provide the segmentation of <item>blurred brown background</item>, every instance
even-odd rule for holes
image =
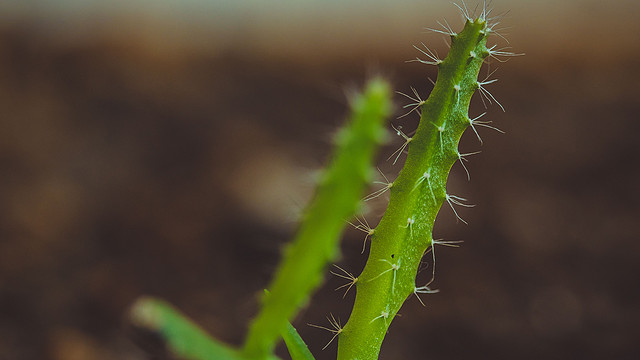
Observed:
[[[418,55],[410,46],[424,42],[444,54],[447,48],[439,35],[423,31],[445,17],[458,30],[463,22],[449,1],[270,1],[67,1],[5,1],[0,4],[0,359],[170,359],[161,341],[128,325],[126,309],[141,294],[167,298],[218,338],[239,345],[257,305],[257,295],[269,281],[283,246],[295,230],[296,216],[313,190],[312,174],[327,158],[333,133],[346,115],[346,94],[374,73],[387,75],[396,90],[407,92],[412,85],[426,96],[435,69],[406,61]],[[438,218],[435,237],[466,241],[461,248],[440,250],[436,286],[442,292],[425,298],[426,309],[411,297],[391,327],[380,356],[384,359],[640,359],[640,280],[638,131],[640,71],[640,4],[635,1],[502,1],[493,1],[496,12],[512,11],[502,20],[514,51],[528,54],[497,66],[499,82],[489,88],[508,110],[490,106],[486,117],[507,132],[506,136],[482,128],[483,147],[470,131],[462,138],[462,152],[483,151],[469,159],[470,183],[457,163],[447,188],[479,206],[460,212],[470,225],[458,224],[446,206]],[[330,276],[295,323],[318,359],[335,359],[336,344],[320,351],[331,335],[304,324],[323,324],[330,311],[345,322],[354,297],[332,291],[341,283]],[[357,274],[364,264],[360,233],[349,229],[343,241],[341,266]],[[380,168],[393,178],[400,168],[383,160],[401,143],[398,138],[381,151]],[[371,206],[366,219],[375,224],[384,210],[385,198]],[[418,121],[415,115],[392,122],[412,131]],[[474,99],[471,115],[485,111],[479,99]],[[406,99],[396,96],[398,114]],[[426,282],[429,270],[418,277]]]

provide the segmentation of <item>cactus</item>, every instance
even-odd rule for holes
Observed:
[[[519,55],[485,45],[496,24],[484,5],[479,16],[474,18],[463,3],[459,8],[466,21],[461,33],[455,33],[447,22],[442,29],[431,29],[451,37],[451,49],[446,58],[441,59],[427,48],[416,48],[428,58],[416,61],[438,67],[438,78],[428,99],[423,101],[417,91],[411,96],[402,94],[415,101],[404,107],[422,114],[416,134],[410,137],[399,129],[393,128],[403,140],[403,144],[392,156],[394,165],[408,148],[408,154],[403,168],[393,183],[386,178],[382,188],[363,199],[370,200],[390,191],[388,208],[376,228],[372,228],[364,218],[356,218],[359,224],[353,226],[365,233],[365,241],[371,239],[369,256],[363,272],[357,277],[336,265],[336,270],[330,272],[348,281],[343,286],[345,293],[355,286],[357,294],[349,320],[344,327],[331,316],[330,327],[311,325],[332,332],[332,338],[326,346],[338,338],[338,360],[376,359],[390,324],[407,298],[413,294],[424,305],[420,295],[436,292],[429,287],[435,276],[435,246],[456,246],[457,242],[433,239],[432,232],[436,216],[446,201],[458,220],[465,222],[458,214],[455,206],[470,207],[466,199],[446,192],[446,185],[450,170],[459,161],[470,179],[465,163],[466,157],[477,153],[461,154],[457,147],[465,130],[471,128],[482,144],[477,127],[485,127],[500,131],[481,119],[483,115],[469,117],[469,104],[474,93],[479,92],[483,102],[496,103],[503,108],[485,87],[497,80],[478,80],[478,75],[485,59]],[[330,164],[320,180],[315,196],[307,209],[296,238],[286,250],[280,266],[262,301],[262,308],[250,326],[244,347],[236,349],[212,339],[167,304],[151,299],[141,300],[134,308],[133,314],[138,323],[161,332],[178,355],[195,360],[217,359],[240,360],[276,359],[272,353],[278,341],[284,339],[293,360],[311,360],[313,356],[289,322],[321,281],[327,264],[336,258],[339,238],[347,219],[352,218],[358,207],[361,192],[372,173],[370,165],[376,149],[383,137],[382,124],[390,109],[388,83],[374,78],[363,93],[352,101],[351,122],[336,136],[337,148]],[[432,278],[426,285],[415,284],[418,268],[423,257],[429,251],[433,261]]]
[[[338,353],[338,359],[376,359],[382,342],[391,322],[409,295],[415,295],[421,303],[419,294],[436,292],[428,287],[430,282],[425,285],[416,284],[416,277],[421,260],[426,252],[431,251],[435,267],[435,246],[440,245],[456,246],[456,242],[433,240],[432,231],[437,213],[446,200],[458,219],[462,221],[456,210],[455,206],[470,206],[464,198],[448,193],[446,187],[449,172],[454,163],[459,162],[470,176],[463,162],[469,154],[461,154],[458,149],[459,140],[466,129],[471,127],[479,138],[475,126],[488,124],[478,120],[481,116],[470,118],[468,111],[472,95],[477,91],[490,102],[497,102],[485,87],[496,80],[478,81],[478,74],[485,59],[490,56],[513,55],[502,51],[498,54],[486,46],[487,38],[496,24],[488,24],[488,11],[484,9],[478,18],[472,18],[466,7],[460,7],[467,22],[460,33],[455,33],[448,25],[438,31],[451,37],[451,50],[443,61],[428,49],[418,49],[429,58],[419,62],[438,66],[438,79],[427,101],[422,101],[415,91],[415,103],[408,105],[421,110],[421,120],[415,135],[410,137],[398,130],[404,141],[399,153],[409,147],[406,163],[396,180],[386,183],[382,190],[390,190],[390,198],[387,210],[375,229],[361,225],[356,226],[371,236],[371,248],[366,266],[357,280],[357,296],[348,322],[340,331]]]
[[[254,358],[263,358],[271,353],[286,325],[287,320],[293,317],[297,308],[304,303],[312,290],[320,284],[326,264],[335,258],[341,233],[345,225],[345,219],[352,217],[355,213],[363,191],[371,175],[370,166],[373,161],[375,148],[384,140],[383,120],[391,111],[389,88],[387,83],[379,79],[372,80],[363,95],[352,102],[353,115],[350,124],[337,134],[338,147],[333,161],[322,176],[315,196],[308,208],[296,237],[288,249],[273,281],[269,288],[270,294],[265,296],[262,309],[251,325],[244,349],[247,356]]]
[[[169,344],[177,354],[190,359],[209,359],[212,355],[204,356],[202,352],[193,352],[181,345],[188,343],[197,344],[199,349],[215,350],[219,359],[271,359],[277,341],[283,336],[292,347],[291,354],[300,359],[308,359],[310,354],[304,347],[300,338],[288,322],[306,301],[312,291],[320,284],[327,264],[336,258],[340,236],[347,223],[344,219],[349,219],[356,213],[363,192],[372,175],[371,167],[378,147],[385,137],[384,121],[391,112],[391,96],[389,84],[380,78],[373,78],[362,93],[351,99],[351,114],[349,123],[336,134],[337,147],[331,162],[321,177],[314,197],[307,208],[296,236],[285,252],[279,268],[262,300],[262,308],[251,325],[243,349],[237,350],[216,341],[206,342],[207,337],[189,321],[163,302],[151,299],[143,299],[134,306],[133,313],[139,324],[161,332],[169,340]],[[189,340],[189,336],[196,336],[198,341]],[[177,333],[172,327],[181,328]]]

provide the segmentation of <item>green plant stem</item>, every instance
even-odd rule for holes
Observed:
[[[485,45],[489,30],[483,18],[466,22],[463,31],[451,37],[451,49],[445,60],[438,64],[439,70],[437,82],[427,101],[422,104],[421,120],[416,133],[409,143],[410,150],[404,167],[392,186],[388,208],[373,234],[371,249],[367,263],[357,282],[357,297],[349,320],[339,337],[338,360],[377,359],[381,344],[391,322],[406,299],[417,290],[415,281],[419,264],[427,248],[433,245],[432,231],[435,218],[444,201],[447,200],[446,183],[452,165],[459,160],[458,143],[464,131],[470,124],[468,110],[471,97],[480,86],[477,79],[482,63],[489,53]]]
[[[306,302],[311,292],[322,282],[325,265],[336,257],[339,239],[347,220],[355,213],[364,189],[372,173],[371,167],[377,147],[383,141],[385,133],[383,124],[391,109],[389,84],[380,79],[373,79],[366,87],[364,93],[352,101],[352,114],[348,125],[340,131],[337,137],[337,147],[331,163],[321,178],[315,195],[307,209],[295,239],[286,249],[280,266],[269,288],[270,294],[264,297],[261,310],[252,323],[244,347],[244,353],[248,358],[263,359],[270,355],[281,335],[286,329],[287,323],[296,313],[299,307]]]

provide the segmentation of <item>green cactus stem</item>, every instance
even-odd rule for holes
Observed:
[[[421,62],[436,65],[439,70],[435,87],[426,101],[418,100],[415,106],[421,109],[421,120],[414,137],[405,136],[404,147],[408,146],[409,150],[404,167],[395,181],[389,184],[390,196],[388,207],[378,226],[371,233],[371,248],[367,263],[357,282],[357,295],[349,321],[342,330],[339,339],[338,360],[367,359],[377,359],[381,344],[393,319],[409,295],[432,291],[426,286],[416,285],[416,276],[421,259],[429,247],[439,244],[431,238],[436,215],[445,201],[455,210],[454,206],[466,205],[465,199],[447,193],[446,184],[451,167],[466,155],[458,152],[458,143],[464,131],[473,123],[468,114],[471,97],[478,90],[492,99],[491,95],[482,87],[490,82],[478,82],[478,75],[483,62],[491,54],[486,45],[487,37],[492,28],[487,22],[484,15],[472,20],[466,13],[467,21],[461,33],[445,32],[451,36],[451,50],[444,60],[437,59],[431,52],[424,52],[431,59]]]
[[[315,195],[307,209],[295,239],[286,249],[283,259],[269,288],[270,294],[264,297],[261,310],[251,325],[245,342],[244,353],[248,358],[263,359],[270,355],[281,335],[286,329],[287,323],[307,300],[311,292],[321,283],[326,265],[337,256],[338,242],[347,220],[356,212],[363,192],[371,176],[371,168],[376,150],[385,137],[384,122],[391,111],[390,88],[387,82],[377,78],[369,82],[363,94],[352,99],[352,114],[348,125],[339,132],[336,139],[337,147],[332,160],[322,176]]]

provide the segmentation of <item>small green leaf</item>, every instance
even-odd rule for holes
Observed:
[[[202,329],[168,303],[158,299],[145,297],[138,299],[131,309],[131,316],[134,324],[160,333],[166,340],[170,348],[176,355],[189,360],[246,360],[238,351],[212,338]]]
[[[281,333],[284,340],[292,360],[315,360],[313,356],[309,350],[307,346],[294,327],[289,323],[285,332]]]

